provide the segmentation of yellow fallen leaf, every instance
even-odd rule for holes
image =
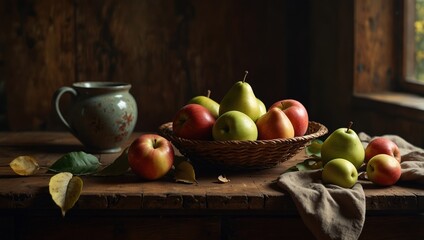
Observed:
[[[189,184],[197,183],[197,181],[195,177],[195,172],[193,166],[187,161],[181,161],[175,168],[175,178],[176,182],[188,183]]]
[[[65,216],[66,212],[73,207],[79,198],[80,194],[82,190],[83,182],[81,178],[77,176],[73,176],[73,174],[68,172],[61,172],[51,177],[49,184],[49,191],[51,195],[54,202],[60,207],[62,212],[62,216]]]
[[[9,165],[14,172],[19,175],[26,176],[32,175],[37,173],[39,169],[39,165],[37,161],[34,157],[28,156],[19,156],[11,161]]]

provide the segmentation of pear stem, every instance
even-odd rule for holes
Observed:
[[[211,92],[211,90],[207,90],[207,97],[210,98]]]
[[[353,124],[353,123],[354,122],[350,121],[346,131],[347,134],[348,132],[351,128]]]
[[[248,71],[245,71],[245,76],[244,74],[243,82],[245,82],[247,77]]]

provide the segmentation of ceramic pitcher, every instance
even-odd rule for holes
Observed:
[[[53,97],[53,102],[54,108],[58,116],[63,123],[76,138],[91,152],[106,153],[112,153],[121,151],[122,144],[126,142],[133,131],[136,123],[138,114],[137,105],[133,97],[129,92],[131,85],[127,83],[111,82],[76,82],[71,87],[65,86],[57,89]],[[60,101],[63,94],[68,93],[72,95],[72,104],[65,118],[60,109]]]

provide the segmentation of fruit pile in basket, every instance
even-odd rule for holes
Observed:
[[[310,140],[325,134],[327,130],[323,125],[313,122],[309,122],[308,112],[302,103],[293,99],[285,99],[277,101],[267,109],[265,105],[255,94],[251,86],[246,80],[247,70],[243,80],[235,83],[228,91],[219,103],[208,96],[196,96],[176,112],[172,122],[162,125],[160,130],[164,136],[173,142],[180,152],[190,158],[200,158],[206,161],[217,161],[218,165],[243,166],[249,165],[253,168],[262,168],[267,166],[267,161],[271,161],[273,165],[292,156]],[[239,163],[230,161],[236,161],[239,157],[245,162]]]
[[[192,99],[176,113],[172,123],[172,128],[175,136],[187,139],[196,140],[214,140],[218,141],[233,140],[246,141],[265,140],[283,138],[292,138],[296,136],[302,136],[306,133],[309,121],[307,111],[303,104],[293,99],[280,100],[271,106],[268,111],[262,101],[256,97],[251,86],[246,80],[247,72],[243,80],[235,83],[225,95],[220,103],[218,103],[208,96],[197,96]]]

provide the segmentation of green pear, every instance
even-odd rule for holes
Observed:
[[[234,110],[242,112],[249,116],[253,121],[257,120],[260,114],[260,107],[258,103],[257,99],[250,84],[245,81],[248,72],[246,71],[243,81],[239,81],[235,83],[225,95],[220,103],[219,116],[226,112]]]
[[[258,98],[257,99],[259,107],[259,114],[258,118],[265,114],[267,111],[267,109],[264,103]]]
[[[321,147],[321,158],[324,165],[331,160],[337,158],[341,158],[345,159],[349,161],[357,168],[361,167],[364,161],[365,155],[365,151],[363,146],[358,136],[355,131],[351,129],[352,121],[348,128],[340,128],[331,133],[324,142]]]
[[[211,91],[209,89],[208,92],[206,96],[201,95],[199,96],[193,97],[193,98],[189,100],[188,104],[194,103],[197,104],[201,105],[208,109],[214,118],[217,119],[219,115],[219,109],[220,105],[217,102],[210,98]]]

